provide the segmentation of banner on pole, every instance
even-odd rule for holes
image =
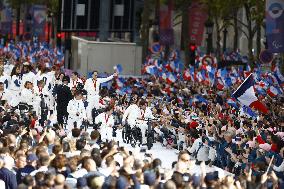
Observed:
[[[33,33],[34,35],[40,37],[38,38],[44,39],[45,33],[46,15],[47,17],[46,11],[46,7],[41,5],[36,5],[34,6],[33,7]]]
[[[160,38],[160,43],[163,45],[171,45],[174,43],[174,39],[173,22],[173,0],[170,0],[168,5],[163,5],[160,7],[159,14],[159,26],[160,32],[159,30]]]
[[[284,0],[267,0],[266,3],[266,33],[268,48],[270,52],[275,53],[279,53],[284,52],[284,16],[283,12],[284,8]]]
[[[201,4],[197,2],[193,2],[191,6],[188,8],[189,26],[189,33],[190,43],[199,46],[201,46],[204,32],[204,24],[206,21],[208,16],[204,8]]]
[[[0,14],[1,14],[1,34],[11,34],[12,32],[12,10],[10,6],[9,8],[9,5],[4,3]]]

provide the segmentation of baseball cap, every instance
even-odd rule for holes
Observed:
[[[36,154],[30,154],[27,156],[27,160],[28,162],[37,161],[38,160],[38,156],[37,158]]]

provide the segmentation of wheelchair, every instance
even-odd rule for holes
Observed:
[[[146,145],[149,151],[153,146],[153,143],[155,143],[155,132],[153,128],[152,127],[152,122],[156,120],[157,119],[151,119],[149,118],[144,120],[147,122],[148,128],[146,131],[147,142]]]
[[[28,103],[19,103],[18,106],[15,107],[16,110],[17,108],[20,112],[20,114],[22,114],[32,112],[33,108],[33,106],[31,105],[26,104]]]
[[[132,147],[135,147],[138,143],[139,147],[142,143],[142,134],[141,130],[138,126],[134,126],[132,129],[129,124],[126,124],[123,129],[122,131],[122,135],[123,141],[124,143],[131,144]]]

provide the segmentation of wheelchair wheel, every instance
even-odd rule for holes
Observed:
[[[153,138],[152,137],[148,137],[147,140],[147,147],[149,151],[152,147],[153,145]]]

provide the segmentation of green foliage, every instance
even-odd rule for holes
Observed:
[[[39,4],[46,5],[48,9],[51,13],[56,14],[58,13],[59,5],[59,0],[7,0],[8,4],[10,4],[11,7],[15,9],[20,8],[21,8],[22,5],[26,5]]]

